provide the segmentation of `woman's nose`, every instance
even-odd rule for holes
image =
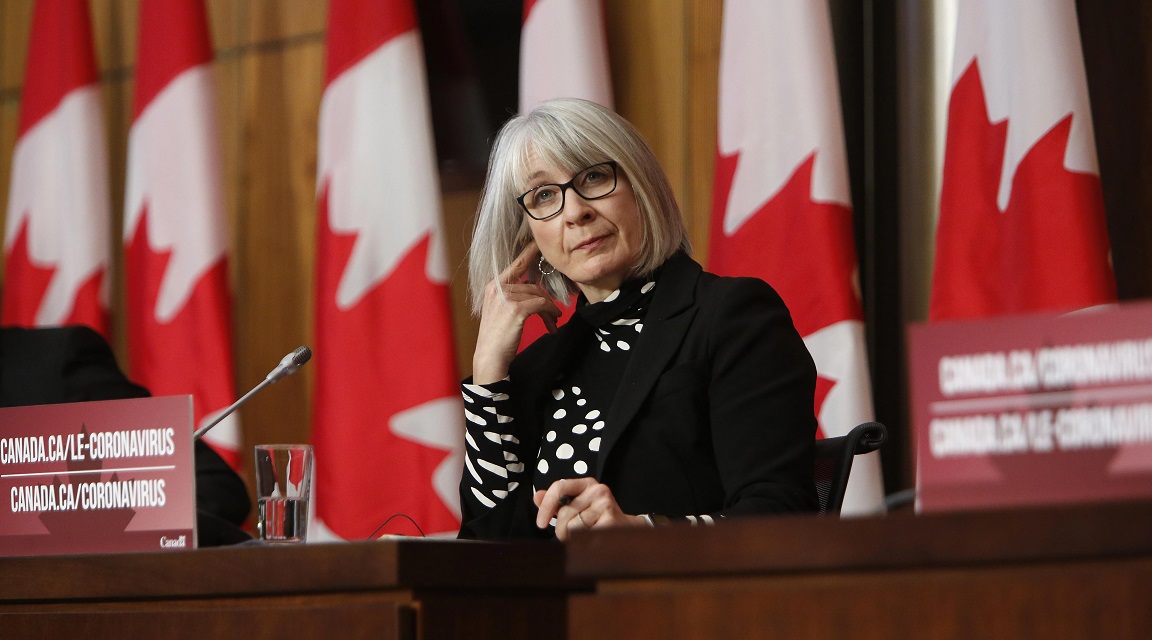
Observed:
[[[561,216],[567,223],[574,223],[587,220],[593,216],[595,211],[591,204],[576,192],[575,189],[570,189],[566,195]]]

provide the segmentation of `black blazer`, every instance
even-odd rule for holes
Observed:
[[[617,395],[605,418],[605,429],[593,476],[610,487],[624,513],[676,516],[707,514],[729,516],[816,509],[812,472],[816,421],[813,410],[816,368],[781,298],[763,281],[752,278],[723,278],[707,273],[685,254],[677,254],[662,267],[641,336],[634,347]],[[540,427],[545,397],[574,348],[587,343],[579,337],[592,329],[576,315],[555,334],[539,339],[513,360],[509,377],[515,391],[510,394],[522,449],[519,459],[528,461],[519,487],[493,509],[471,514],[464,498],[461,537],[497,538],[538,536],[531,493],[531,475],[541,435]]]
[[[4,407],[148,397],[149,390],[132,382],[122,373],[108,344],[96,331],[84,326],[28,328],[0,327],[0,406]],[[199,544],[203,546],[240,542],[251,538],[237,527],[244,523],[252,507],[244,482],[210,447],[198,440],[194,448]],[[5,426],[0,423],[0,434]]]

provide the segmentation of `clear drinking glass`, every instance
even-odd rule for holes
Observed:
[[[304,542],[307,537],[311,470],[313,453],[311,445],[287,444],[273,444],[255,446],[255,470],[258,505],[258,534],[260,539],[271,543]]]

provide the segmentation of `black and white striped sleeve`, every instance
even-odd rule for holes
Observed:
[[[481,513],[494,507],[518,487],[525,472],[525,466],[521,454],[521,444],[515,433],[516,429],[515,420],[510,414],[511,402],[509,398],[511,383],[506,379],[490,384],[480,385],[464,383],[462,387],[466,424],[465,469],[462,476],[462,500],[469,501],[470,513]]]

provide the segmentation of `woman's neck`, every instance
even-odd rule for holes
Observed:
[[[577,286],[584,295],[589,304],[601,302],[614,292],[619,289],[623,282],[623,278],[615,278],[610,280],[601,281],[589,284],[584,284],[578,283]]]

